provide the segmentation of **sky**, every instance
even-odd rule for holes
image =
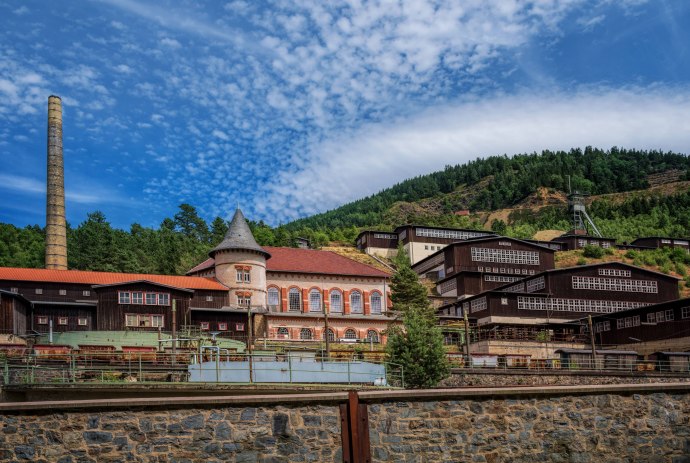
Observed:
[[[344,1],[62,0],[58,2],[7,0],[0,4],[0,222],[22,226],[45,223],[47,98],[52,94],[62,97],[67,220],[75,227],[91,212],[101,210],[113,226],[127,230],[134,223],[156,228],[183,203],[192,204],[209,223],[216,215],[229,220],[238,204],[248,218],[276,225],[338,207],[412,177],[486,156],[590,146],[690,152],[690,2],[683,0],[580,0]]]

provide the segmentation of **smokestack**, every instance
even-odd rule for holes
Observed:
[[[63,150],[62,137],[62,110],[60,97],[51,95],[48,99],[47,163],[46,241],[45,268],[50,269],[67,270],[67,253],[65,207]]]

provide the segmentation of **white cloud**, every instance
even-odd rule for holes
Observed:
[[[171,49],[176,49],[181,48],[181,45],[177,40],[170,38],[165,37],[160,40],[160,44],[166,47],[173,48]]]
[[[282,221],[327,210],[347,202],[376,192],[406,178],[442,169],[445,165],[463,163],[478,157],[539,151],[543,149],[562,150],[589,145],[606,148],[613,146],[685,152],[690,144],[690,89],[633,88],[624,90],[584,90],[572,95],[560,94],[544,95],[522,94],[429,109],[418,115],[396,123],[373,124],[349,134],[332,137],[311,147],[308,161],[296,172],[284,172],[265,187],[271,190],[265,202],[267,212]]]

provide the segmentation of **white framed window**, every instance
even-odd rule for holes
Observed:
[[[382,313],[382,295],[378,292],[372,292],[370,298],[370,304],[371,314],[377,315]]]
[[[59,289],[59,295],[64,296],[68,293],[67,292],[65,289]]]
[[[288,328],[286,327],[279,327],[277,330],[277,335],[279,339],[288,339],[290,338],[290,334]]]
[[[685,319],[690,318],[690,307],[682,307],[681,310],[681,319]]]
[[[250,296],[242,295],[238,295],[237,298],[237,305],[240,307],[248,308],[251,304],[251,298]]]
[[[151,326],[154,327],[163,327],[164,325],[164,315],[154,314],[150,316],[151,322]]]
[[[90,295],[90,290],[84,290],[82,293],[83,296],[85,297],[89,297]]]
[[[573,289],[582,289],[604,291],[647,293],[658,293],[657,280],[631,280],[615,278],[588,277],[586,276],[572,276],[572,285]]]
[[[228,326],[227,322],[219,322],[218,325],[218,331],[226,331],[228,330]]]
[[[35,290],[35,294],[43,294],[43,289],[41,288],[36,288]]]
[[[280,296],[278,288],[274,287],[267,288],[267,304],[270,308],[274,309],[279,309],[280,305]]]
[[[312,289],[309,293],[309,312],[322,312],[323,308],[322,307],[322,298],[321,292],[317,289]]]
[[[493,282],[498,282],[509,283],[523,279],[521,277],[509,276],[499,275],[485,274],[484,277],[484,281]]]
[[[135,327],[138,326],[138,318],[137,314],[126,314],[125,317],[125,326],[131,327]]]
[[[666,310],[665,313],[665,317],[666,321],[673,321],[674,319],[674,314],[673,310]]]
[[[134,304],[143,304],[143,293],[141,292],[132,292],[131,295],[131,303]]]
[[[656,323],[656,317],[655,313],[648,313],[647,316],[647,322],[650,323]]]
[[[347,329],[344,334],[345,339],[357,339],[357,334],[355,330],[353,329]]]
[[[211,295],[207,295],[205,299],[207,303],[208,302],[212,302],[213,300],[213,296]]]
[[[145,297],[146,303],[146,305],[157,305],[158,298],[156,293],[146,293]]]
[[[10,292],[14,293],[18,293],[19,292],[17,287],[12,287],[11,289],[10,287]]]
[[[210,330],[210,322],[200,322],[200,328],[202,331],[206,331]]]
[[[42,325],[47,325],[48,323],[48,317],[46,316],[38,316],[37,319],[37,324]]]
[[[417,228],[415,231],[417,237],[442,238],[464,240],[471,238],[483,236],[487,236],[488,233],[460,230],[437,229]],[[401,240],[405,237],[401,235]]]
[[[235,331],[241,332],[245,331],[245,324],[243,323],[235,323]]]
[[[481,297],[470,301],[470,313],[473,313],[485,310],[487,307],[487,301],[486,297]]]
[[[648,303],[608,300],[573,299],[544,297],[518,296],[518,309],[525,310],[547,310],[558,311],[581,312],[612,313],[633,308],[641,307],[651,305]]]
[[[506,249],[483,248],[471,247],[471,260],[475,262],[490,262],[516,264],[527,265],[539,265],[539,253],[535,251],[530,251]]]
[[[330,291],[330,313],[343,313],[343,306],[342,291],[335,289]]]
[[[301,312],[301,291],[297,288],[292,288],[289,291],[288,296],[289,312]]]
[[[88,325],[88,321],[86,317],[79,317],[78,320],[78,326],[86,326]]]
[[[68,324],[68,317],[58,317],[58,325],[65,326],[69,325]]]
[[[162,305],[165,306],[169,305],[170,301],[170,297],[169,293],[159,293],[158,296],[158,305]]]
[[[303,340],[310,340],[313,338],[312,331],[311,329],[307,328],[302,328],[300,331],[300,339]]]
[[[240,283],[244,282],[245,283],[250,283],[251,281],[251,277],[250,270],[246,269],[237,269],[236,272],[236,282]]]
[[[526,282],[526,292],[531,293],[545,288],[545,280],[544,276],[539,276],[539,277],[531,279]]]
[[[361,292],[357,290],[353,290],[350,294],[350,305],[352,314],[363,314],[363,307],[362,296]]]
[[[164,326],[164,316],[161,314],[125,314],[125,325],[129,327],[143,327],[147,328],[152,327],[156,328]]]
[[[119,305],[120,304],[130,304],[131,302],[131,292],[121,291],[118,294]]]
[[[631,277],[631,271],[629,270],[625,270],[609,268],[600,268],[597,273],[601,276],[605,276],[626,277]]]

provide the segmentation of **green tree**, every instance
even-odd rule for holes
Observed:
[[[409,307],[428,308],[430,305],[426,289],[419,281],[418,275],[412,270],[408,255],[400,245],[394,262],[396,270],[391,279],[391,296],[394,310],[404,310]]]
[[[448,376],[450,370],[443,344],[443,336],[438,326],[432,308],[411,306],[404,309],[403,327],[395,326],[389,328],[386,349],[391,362],[402,365],[406,387],[417,388],[423,388],[434,387],[444,378]]]

